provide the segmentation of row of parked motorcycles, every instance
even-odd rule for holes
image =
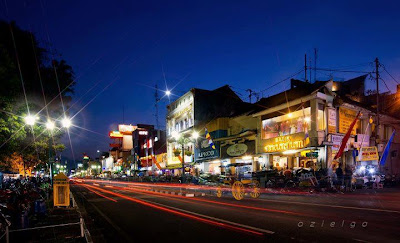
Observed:
[[[50,185],[49,181],[43,181],[37,182],[36,180],[18,179],[12,179],[5,181],[1,184],[0,195],[0,232],[5,232],[6,227],[19,228],[24,228],[28,227],[28,219],[30,215],[35,214],[40,217],[46,215],[46,210],[45,199],[48,197],[50,189]]]

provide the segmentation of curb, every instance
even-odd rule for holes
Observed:
[[[78,205],[75,200],[74,196],[71,190],[70,191],[70,195],[72,199],[73,205],[73,207],[75,207],[80,217],[83,222],[84,232],[85,239],[87,243],[93,243],[93,241],[90,233],[85,223],[80,209]]]

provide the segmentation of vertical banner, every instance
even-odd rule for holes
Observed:
[[[328,108],[328,126],[328,133],[336,133],[336,125],[337,117],[337,113],[335,108]]]

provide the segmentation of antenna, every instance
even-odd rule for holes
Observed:
[[[251,103],[251,99],[252,101],[251,97],[254,96],[252,95],[256,93],[252,90],[250,89],[245,90],[248,92],[249,92],[249,97],[248,95],[249,99],[249,103]]]
[[[314,48],[314,82],[316,82],[316,77],[317,63],[318,49],[316,48]]]
[[[125,124],[125,107],[124,109],[125,105],[123,103],[122,107],[123,117],[123,124]]]
[[[305,82],[309,82],[307,80],[307,54],[305,54],[304,59],[304,64],[305,78],[304,77]]]
[[[156,83],[155,85],[155,95],[154,93],[155,99],[155,109],[156,113],[155,114],[156,124],[156,128],[159,129],[159,122],[158,107],[158,103],[160,100],[159,96],[158,95],[158,87]]]

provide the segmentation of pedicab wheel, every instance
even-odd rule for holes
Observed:
[[[242,200],[244,197],[244,187],[243,183],[239,181],[235,181],[232,186],[232,193],[233,197],[237,200]]]
[[[250,192],[250,196],[253,198],[258,198],[260,195],[260,182],[256,180],[253,180],[252,183],[251,188],[252,186],[252,191]]]
[[[216,195],[218,198],[222,197],[222,187],[220,186],[217,188]]]

